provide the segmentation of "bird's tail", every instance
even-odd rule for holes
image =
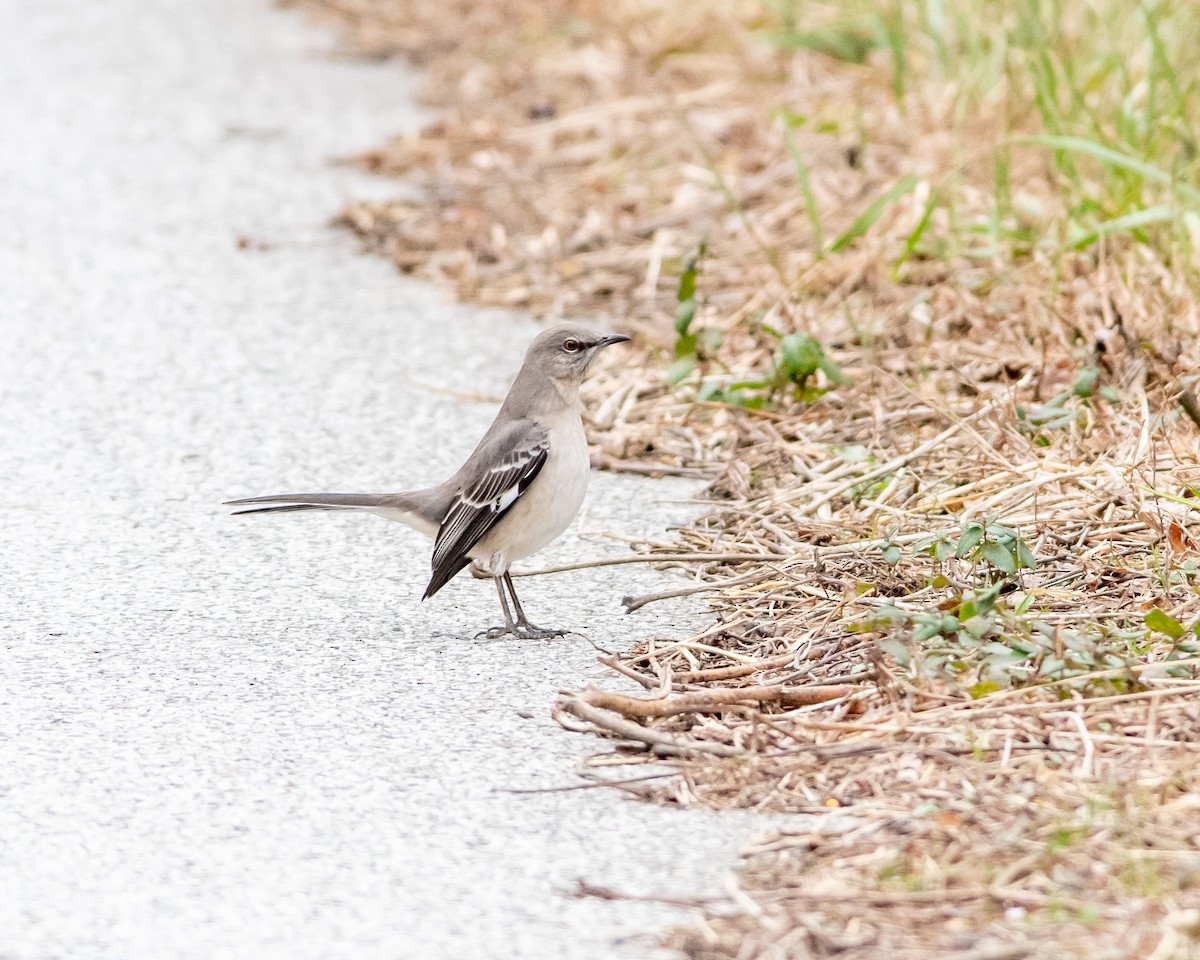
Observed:
[[[402,523],[430,536],[434,535],[445,512],[440,488],[394,494],[323,493],[280,494],[239,499],[228,501],[223,505],[237,508],[233,514],[257,514],[320,510],[324,511],[359,510],[374,513]]]
[[[241,508],[233,511],[234,515],[252,513],[273,513],[312,510],[371,509],[386,506],[385,501],[396,499],[394,495],[333,493],[302,493],[261,496],[228,501],[223,505]]]

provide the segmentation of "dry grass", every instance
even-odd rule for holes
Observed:
[[[714,908],[673,942],[693,957],[1186,957],[1200,955],[1200,735],[1200,625],[1196,376],[1200,366],[1195,145],[1197,75],[1177,71],[1195,9],[1161,2],[1162,34],[1145,6],[974,0],[973,15],[997,21],[984,49],[955,13],[943,33],[915,21],[918,5],[806,4],[802,31],[787,4],[522,2],[450,5],[419,0],[311,0],[344,23],[360,51],[413,56],[428,70],[427,90],[444,119],[360,160],[423,186],[421,200],[354,206],[345,221],[403,269],[453,285],[464,299],[574,317],[601,316],[639,334],[640,358],[599,376],[588,399],[598,463],[613,468],[713,475],[712,512],[673,542],[641,545],[648,554],[691,557],[687,588],[710,597],[717,622],[696,637],[651,639],[605,662],[649,691],[641,699],[568,693],[555,709],[563,724],[617,741],[599,767],[673,758],[681,774],[640,791],[656,802],[752,807],[807,815],[750,853],[730,908]],[[1059,10],[1049,47],[1016,43],[1026,16]],[[799,337],[838,366],[797,372],[780,337]],[[706,240],[694,297],[681,316],[677,292],[690,255]],[[1087,58],[1105,16],[1105,55]]]

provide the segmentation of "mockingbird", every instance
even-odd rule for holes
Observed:
[[[433,538],[432,577],[421,599],[429,598],[473,560],[489,573],[496,584],[505,624],[485,632],[491,638],[511,634],[523,638],[559,637],[567,631],[537,627],[527,620],[510,576],[510,565],[542,549],[566,530],[583,501],[591,469],[581,417],[579,387],[602,348],[630,339],[621,335],[603,335],[578,324],[562,324],[545,331],[532,341],[519,372],[496,418],[464,465],[443,484],[415,491],[390,494],[321,493],[272,495],[227,501],[227,505],[247,508],[234,513],[273,513],[307,510],[362,510],[401,522]]]

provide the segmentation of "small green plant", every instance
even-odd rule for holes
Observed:
[[[882,558],[887,565],[891,566],[896,566],[902,558],[902,551],[900,546],[895,543],[890,538],[882,544],[881,549]]]
[[[1109,385],[1099,385],[1099,368],[1088,365],[1080,370],[1070,390],[1064,390],[1048,401],[1033,407],[1017,406],[1016,410],[1019,427],[1033,438],[1038,446],[1049,446],[1051,442],[1047,432],[1066,430],[1074,426],[1084,427],[1087,421],[1086,405],[1096,402],[1096,396],[1110,403],[1119,403],[1119,394]]]
[[[794,399],[810,405],[832,388],[849,382],[839,367],[828,355],[819,341],[807,334],[793,333],[782,337],[770,380],[771,392],[776,395],[790,390]],[[818,387],[811,383],[818,371],[824,373],[828,386]]]
[[[958,530],[937,532],[911,545],[911,557],[934,562],[938,573],[929,580],[934,589],[948,588],[955,577],[945,565],[959,563],[958,577],[974,575],[976,586],[952,590],[941,602],[916,612],[887,607],[873,627],[888,633],[881,646],[899,666],[921,676],[950,680],[977,698],[1003,689],[1050,681],[1088,691],[1126,692],[1139,687],[1140,675],[1132,669],[1151,652],[1168,676],[1200,677],[1200,669],[1194,661],[1200,653],[1200,622],[1189,627],[1157,607],[1147,611],[1140,622],[1087,621],[1074,627],[1043,619],[1035,612],[1036,590],[1026,593],[1013,603],[1005,598],[1019,569],[1036,570],[1036,558],[1017,530],[991,520],[965,522]],[[888,538],[880,546],[884,562],[894,565],[902,559],[901,547]],[[970,564],[974,570],[964,571],[961,564]]]
[[[899,666],[927,676],[951,679],[977,698],[1011,687],[1054,681],[1067,688],[1122,693],[1139,688],[1138,674],[1129,669],[1143,661],[1146,653],[1154,648],[1167,676],[1195,678],[1200,673],[1194,661],[1200,651],[1200,623],[1192,632],[1159,610],[1149,612],[1142,627],[1131,624],[1089,623],[1070,629],[1029,615],[1032,605],[1028,595],[1014,608],[1002,598],[1002,582],[983,590],[968,590],[950,597],[934,609],[914,614],[886,608],[881,626],[891,634],[880,644]]]
[[[940,564],[952,557],[975,564],[986,563],[999,575],[1010,576],[1020,569],[1036,570],[1036,559],[1025,541],[1016,530],[991,520],[982,522],[970,521],[963,525],[957,537],[948,532],[938,533],[918,542],[913,548],[914,555],[928,557]]]
[[[686,258],[678,285],[675,321],[676,338],[675,349],[675,359],[665,375],[666,382],[672,385],[680,383],[700,365],[714,355],[721,345],[721,332],[713,327],[693,327],[697,310],[697,284],[703,258],[707,249],[706,243],[702,241],[694,252]]]
[[[767,375],[750,379],[727,381],[714,377],[703,380],[695,398],[699,401],[721,402],[750,409],[760,409],[772,406],[788,396],[795,401],[811,404],[835,387],[850,382],[816,339],[804,333],[782,335],[764,326],[765,331],[780,340]],[[824,383],[815,383],[818,372],[824,375]]]
[[[990,521],[982,523],[973,521],[965,525],[955,550],[955,556],[959,559],[966,559],[974,563],[987,562],[999,573],[1009,575],[1015,573],[1019,568],[1036,569],[1036,561],[1029,547],[1016,531],[1006,526]]]

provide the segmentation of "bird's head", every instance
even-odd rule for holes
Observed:
[[[536,371],[538,375],[559,384],[578,385],[584,378],[601,351],[608,346],[631,340],[628,336],[616,334],[603,334],[581,324],[568,323],[557,325],[544,331],[533,340],[527,352],[524,367]]]

